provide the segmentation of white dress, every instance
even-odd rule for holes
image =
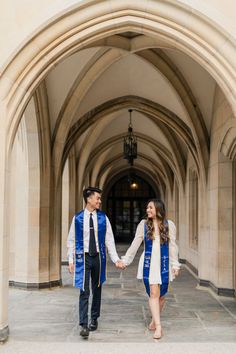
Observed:
[[[149,281],[150,284],[162,284],[160,270],[160,239],[159,230],[155,228],[155,238],[153,241],[151,260],[150,268]],[[180,264],[178,261],[178,248],[176,244],[176,228],[174,223],[170,220],[168,220],[169,230],[169,280],[172,281],[174,277],[172,270],[175,269],[180,269]],[[122,258],[126,265],[131,264],[137,252],[137,251],[144,239],[144,226],[145,220],[142,220],[137,227],[135,237],[131,245],[124,256]],[[144,251],[140,258],[137,277],[139,279],[143,279],[143,271],[144,255]]]

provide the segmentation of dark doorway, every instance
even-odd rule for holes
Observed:
[[[138,176],[132,177],[132,178],[126,176],[119,179],[111,188],[108,194],[106,204],[107,208],[106,212],[111,222],[116,242],[130,243],[133,240],[138,223],[145,217],[146,209],[146,204],[149,198],[157,197],[153,189],[148,182]]]

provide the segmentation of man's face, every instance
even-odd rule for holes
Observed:
[[[97,192],[95,192],[95,193],[91,195],[91,196],[87,198],[87,204],[89,204],[92,209],[99,209],[101,204],[101,194]]]

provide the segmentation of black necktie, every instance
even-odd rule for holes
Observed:
[[[90,229],[89,248],[89,255],[91,256],[95,256],[97,253],[97,249],[96,245],[95,236],[93,220],[92,213],[90,213],[90,219],[89,223]]]

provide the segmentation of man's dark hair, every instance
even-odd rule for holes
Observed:
[[[89,187],[83,190],[83,197],[86,204],[87,204],[87,198],[94,194],[95,194],[95,192],[99,193],[100,195],[102,192],[102,190],[96,187]]]

